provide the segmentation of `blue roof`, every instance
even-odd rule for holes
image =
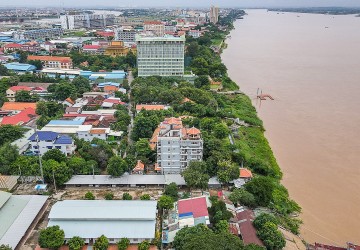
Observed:
[[[82,125],[84,123],[85,119],[85,117],[81,117],[78,119],[76,118],[72,120],[52,120],[47,124],[50,125]]]
[[[8,70],[21,71],[32,71],[36,70],[36,67],[35,66],[30,64],[14,63],[8,63],[4,65]]]
[[[193,217],[193,213],[192,212],[189,212],[185,213],[179,214],[179,218],[186,217]]]
[[[73,142],[72,138],[66,135],[63,135],[61,136],[56,140],[54,144],[72,144]]]
[[[119,87],[120,85],[120,83],[112,82],[106,82],[102,83],[100,83],[99,82],[98,87],[102,88],[100,87],[111,86]]]
[[[38,135],[39,140],[42,141],[51,140],[55,140],[58,136],[59,134],[55,132],[47,131],[38,131],[32,135],[28,140],[35,141],[36,139],[36,135]]]

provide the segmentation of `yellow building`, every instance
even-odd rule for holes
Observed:
[[[135,55],[136,53],[136,47],[131,48],[127,47],[124,46],[124,42],[122,41],[111,41],[110,45],[105,49],[105,55],[108,55],[113,57],[120,56],[126,56],[131,50]]]

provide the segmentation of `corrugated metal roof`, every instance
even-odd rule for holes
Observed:
[[[32,136],[28,139],[32,141],[36,140],[36,135],[38,135],[38,140],[42,141],[49,140],[55,140],[57,138],[58,134],[59,133],[48,131],[38,131],[32,135]]]
[[[64,135],[65,136],[61,136],[53,143],[56,144],[72,144],[73,142],[72,138],[68,136]]]
[[[5,233],[0,234],[0,244],[10,245],[14,250],[19,242],[25,234],[31,224],[47,200],[48,196],[30,195],[13,195],[1,210],[0,213],[0,230],[6,228]]]
[[[32,71],[36,70],[36,67],[34,65],[18,63],[8,63],[4,65],[8,70],[23,71]]]
[[[49,215],[49,219],[54,220],[85,220],[125,220],[155,220],[156,214],[156,209],[157,201],[128,200],[65,200],[58,202],[53,206]]]
[[[8,200],[11,196],[11,193],[0,191],[0,208],[4,207],[3,206]]]

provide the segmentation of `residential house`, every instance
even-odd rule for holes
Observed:
[[[70,98],[68,98],[64,100],[62,104],[68,107],[69,107],[75,104],[75,102]]]
[[[0,123],[2,125],[25,125],[29,122],[35,119],[36,119],[37,115],[34,108],[28,108],[27,109],[20,111],[20,113],[10,116],[4,116]]]
[[[99,45],[84,45],[82,48],[82,52],[88,54],[92,54],[96,55],[103,54],[104,52],[103,48]]]
[[[172,118],[167,118],[159,124],[159,129],[156,129],[151,139],[151,143],[156,143],[157,153],[157,162],[162,174],[167,174],[180,173],[187,168],[190,161],[201,161],[203,156],[203,141],[200,130],[194,127],[190,128],[184,127],[180,118],[170,117]]]
[[[110,132],[110,128],[94,128],[91,126],[82,126],[77,132],[76,134],[79,139],[83,139],[86,141],[90,142],[95,138],[103,140],[107,140],[108,135]]]
[[[4,52],[6,53],[10,53],[14,52],[18,50],[21,50],[22,45],[17,43],[8,43],[10,44],[6,44],[3,48],[4,48]]]
[[[68,156],[73,154],[76,148],[76,147],[72,138],[66,135],[60,135],[59,133],[48,131],[36,131],[29,139],[30,151],[34,153],[34,154],[38,154],[42,155],[48,151],[52,149],[58,149],[64,154]]]
[[[202,196],[193,198],[179,200],[179,201],[175,203],[174,208],[168,212],[168,217],[164,218],[163,223],[162,243],[167,244],[172,243],[178,231],[185,227],[191,227],[195,226],[199,224],[209,225],[210,223],[208,209],[211,205],[210,201],[209,201],[207,196]]]
[[[202,33],[201,31],[197,30],[189,30],[188,33],[188,35],[194,38],[198,38],[201,37]]]
[[[136,164],[136,165],[132,171],[133,174],[144,174],[145,165],[144,164],[141,160],[138,160]]]
[[[15,97],[17,92],[20,91],[25,91],[29,92],[33,89],[30,87],[25,86],[21,86],[17,85],[19,86],[13,86],[6,90],[6,98],[11,102],[15,102]]]
[[[42,63],[44,68],[53,68],[68,69],[72,69],[73,67],[72,59],[70,57],[66,57],[48,56],[38,56],[30,55],[29,57],[28,55],[28,60],[40,60]]]
[[[255,227],[253,226],[253,222],[255,218],[254,212],[251,210],[247,209],[240,207],[242,208],[237,209],[236,216],[237,223],[239,227],[240,231],[240,234],[243,241],[244,245],[255,244],[260,246],[264,246],[261,240],[257,236]]]
[[[18,102],[4,102],[2,107],[1,108],[2,111],[8,111],[14,113],[19,113],[24,110],[28,108],[36,109],[36,103]]]

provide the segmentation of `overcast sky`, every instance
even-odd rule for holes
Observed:
[[[0,7],[18,6],[33,7],[43,7],[52,6],[57,7],[61,6],[66,7],[103,7],[107,6],[112,7],[206,7],[213,4],[222,7],[317,7],[328,6],[351,7],[360,7],[360,0],[209,0],[142,0],[0,0]]]

